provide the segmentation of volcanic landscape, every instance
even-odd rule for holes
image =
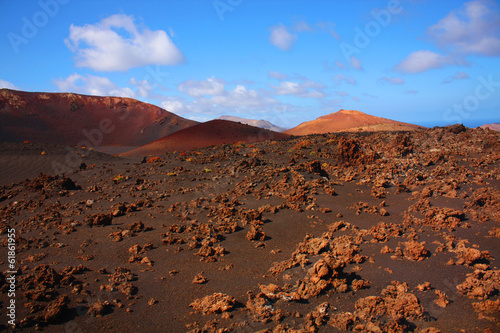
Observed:
[[[319,121],[324,130],[326,118],[333,118],[336,125],[317,134],[299,134],[293,129],[279,133],[225,120],[216,120],[200,124],[131,100],[104,97],[99,99],[73,94],[38,94],[2,90],[4,100],[0,99],[0,133],[5,143],[0,144],[0,228],[2,253],[7,253],[9,234],[15,233],[15,274],[10,273],[6,254],[0,260],[0,330],[12,330],[6,315],[11,285],[9,277],[15,275],[16,331],[77,332],[325,332],[476,332],[491,333],[500,331],[500,134],[494,130],[456,125],[428,129],[365,115],[356,111],[340,111]],[[96,147],[76,145],[90,138],[79,134],[102,126],[90,104],[95,103],[109,114],[110,124],[118,125],[125,110],[135,122],[105,136]],[[41,116],[50,107],[58,111],[61,119],[76,127],[74,119],[95,119],[63,133],[56,130],[66,127]],[[339,119],[351,125],[338,129]]]

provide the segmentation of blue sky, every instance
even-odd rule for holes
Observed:
[[[131,97],[160,106],[183,117],[203,121],[226,114],[255,119],[264,119],[288,128],[340,109],[354,109],[374,115],[428,126],[458,123],[473,127],[485,122],[500,122],[500,3],[492,0],[459,1],[455,0],[314,1],[282,0],[265,1],[261,0],[86,1],[68,0],[11,1],[0,0],[0,87],[31,91],[64,92]]]

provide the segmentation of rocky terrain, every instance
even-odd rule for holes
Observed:
[[[323,116],[313,120],[302,123],[291,129],[284,131],[284,133],[295,135],[324,134],[334,132],[367,132],[390,131],[411,131],[419,129],[423,129],[423,127],[393,120],[374,116],[355,110],[342,110]]]
[[[11,180],[3,178],[0,190],[0,226],[2,253],[7,253],[8,231],[15,228],[16,260],[16,331],[79,332],[410,332],[498,332],[500,328],[500,171],[500,133],[457,126],[405,132],[333,133],[251,143],[239,142],[151,156],[115,157],[83,149],[31,144],[1,144],[0,162],[5,163],[19,150],[28,158],[59,160],[74,158],[81,163],[63,175],[53,175],[46,169],[41,175],[23,174],[24,169],[11,169]],[[7,257],[0,258],[0,330],[12,331],[5,315],[10,287]]]
[[[197,122],[180,117],[156,106],[129,98],[90,96],[71,93],[39,93],[0,89],[0,142],[21,142],[28,141],[38,143],[76,145],[97,148],[101,146],[141,146],[179,130],[195,125]]]

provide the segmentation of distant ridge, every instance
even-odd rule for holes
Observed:
[[[175,151],[179,152],[221,144],[232,144],[240,142],[248,143],[269,140],[279,140],[289,138],[290,135],[271,131],[253,126],[225,120],[216,119],[181,130],[165,137],[133,150],[120,154],[123,156],[143,156],[157,154],[162,154]]]
[[[26,140],[36,143],[71,145],[84,144],[94,146],[105,145],[128,146],[140,146],[177,131],[197,124],[197,122],[183,118],[156,106],[133,99],[120,97],[106,97],[83,95],[71,93],[54,93],[26,92],[7,89],[0,89],[0,141],[15,142],[22,142]]]
[[[422,129],[423,127],[411,124],[374,116],[355,110],[340,110],[340,111],[323,116],[311,121],[305,122],[291,129],[284,131],[284,133],[295,135],[322,134],[332,132],[339,132],[346,131],[350,132],[357,131],[394,131],[405,130],[403,131]]]
[[[275,125],[265,120],[258,120],[242,118],[234,116],[226,115],[224,115],[217,118],[217,119],[233,121],[234,122],[238,122],[249,125],[257,127],[266,129],[272,131],[278,132],[282,132],[286,130],[286,128],[278,126]]]
[[[484,129],[488,128],[495,131],[500,131],[500,123],[493,123],[489,124],[485,124],[479,127]]]

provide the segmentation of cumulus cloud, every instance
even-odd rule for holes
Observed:
[[[278,71],[269,71],[268,73],[268,77],[277,79],[278,80],[284,80],[289,78],[288,75],[285,74]]]
[[[248,89],[242,85],[237,85],[234,89],[230,90],[224,95],[218,96],[213,96],[209,101],[208,99],[209,104],[215,104],[223,107],[227,107],[239,109],[243,108],[246,109],[261,109],[269,106],[278,102],[276,100],[268,96],[266,96],[257,90],[253,89]]]
[[[458,80],[470,79],[469,75],[466,73],[458,71],[456,74],[450,77],[445,78],[442,82],[443,84],[447,84],[452,82]]]
[[[136,80],[135,78],[131,78],[129,82],[131,84],[136,87],[138,95],[142,97],[148,97],[150,93],[154,88],[154,86],[147,80]]]
[[[19,90],[21,89],[12,83],[8,81],[1,79],[0,80],[0,89],[3,88],[5,88],[15,90]]]
[[[171,97],[167,97],[161,102],[161,107],[166,110],[179,115],[179,114],[183,114],[189,112],[189,108],[186,106],[187,104],[185,100],[179,97],[173,96],[169,96]]]
[[[335,76],[334,75],[333,79],[336,83],[338,86],[341,82],[345,82],[351,85],[356,85],[357,83],[355,79],[351,77],[349,77],[343,74],[339,74]]]
[[[453,11],[427,30],[428,34],[440,47],[450,48],[454,51],[466,54],[476,54],[488,56],[500,56],[500,16],[498,12],[498,7],[494,2],[481,0],[474,0],[466,3],[461,9]]]
[[[225,114],[237,112],[245,112],[256,113],[271,108],[280,104],[280,102],[272,98],[265,92],[253,89],[249,89],[242,84],[237,84],[233,89],[227,89],[223,80],[213,77],[202,81],[193,80],[185,81],[179,85],[179,90],[190,96],[190,99],[174,96],[163,98],[162,107],[177,114],[189,116],[196,114],[214,115],[217,114]]]
[[[291,34],[284,25],[280,24],[271,28],[271,34],[269,39],[270,43],[278,48],[283,51],[289,51],[293,45],[293,44],[297,38],[297,35]]]
[[[302,82],[284,81],[280,82],[280,86],[272,86],[272,87],[277,95],[291,95],[303,98],[322,98],[326,96],[323,91],[324,87],[322,84],[304,79],[306,80]]]
[[[198,97],[208,95],[221,95],[225,93],[225,84],[224,80],[213,77],[207,79],[202,81],[194,80],[189,80],[181,83],[178,87],[179,91],[187,94],[192,97]]]
[[[301,84],[297,82],[286,81],[282,82],[281,82],[279,86],[273,86],[273,87],[278,95],[294,95],[299,94],[304,92],[304,88],[299,85]]]
[[[125,88],[119,87],[107,78],[103,77],[88,75],[83,76],[76,73],[64,79],[57,79],[53,80],[54,83],[61,92],[71,92],[90,95],[103,96],[111,96],[135,98],[135,93],[130,88],[126,87]]]
[[[390,83],[388,84],[395,85],[401,85],[405,83],[404,79],[396,77],[391,78],[385,77],[383,77],[377,80],[378,85],[379,84]]]
[[[428,50],[422,50],[413,52],[405,59],[394,68],[398,71],[405,73],[420,73],[432,69],[441,68],[453,64],[457,64],[457,61],[453,57],[449,56],[442,55]]]
[[[152,31],[146,27],[136,25],[133,16],[118,14],[106,18],[93,25],[89,24],[82,26],[70,25],[70,36],[65,40],[66,45],[76,54],[75,60],[78,67],[87,67],[97,71],[125,71],[129,69],[153,64],[162,65],[174,65],[184,62],[184,56],[165,31],[161,30]]]

